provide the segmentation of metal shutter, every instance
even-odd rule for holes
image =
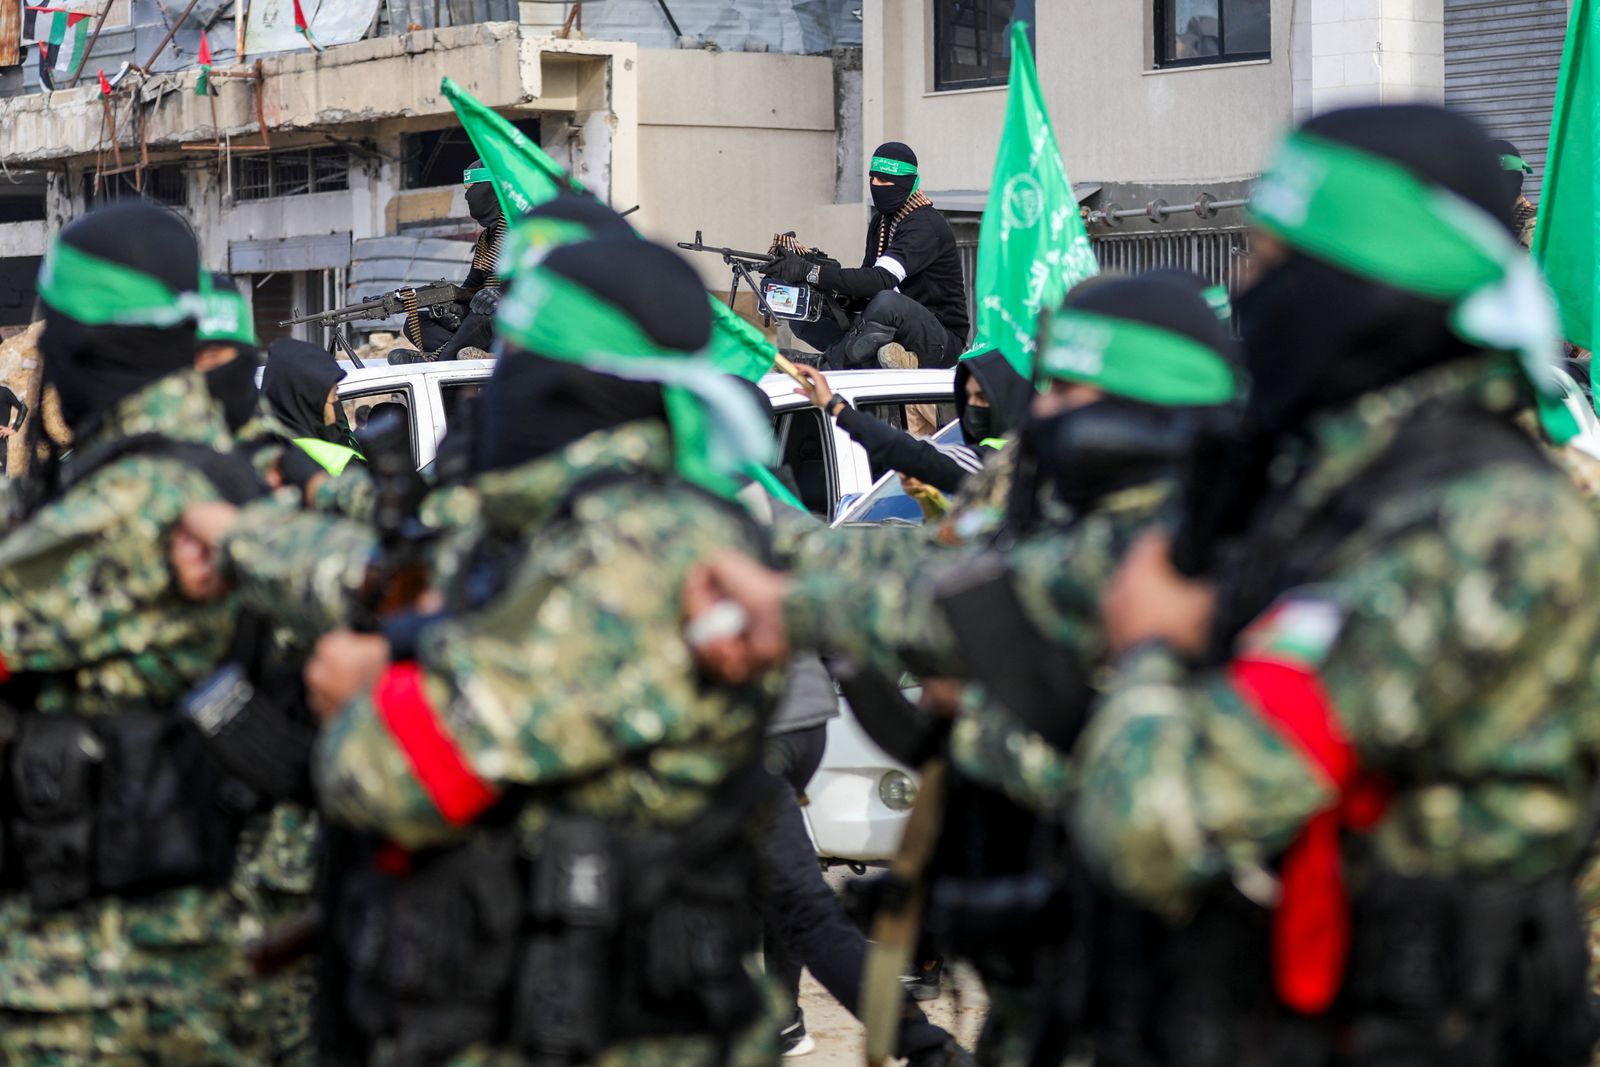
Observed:
[[[1517,146],[1536,172],[1525,183],[1524,194],[1537,203],[1542,181],[1556,86],[1567,21],[1568,0],[1445,0],[1444,25],[1445,103],[1480,120],[1494,138],[1506,139]]]

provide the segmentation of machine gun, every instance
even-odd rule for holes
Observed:
[[[333,331],[334,340],[349,356],[358,368],[365,366],[343,333],[343,323],[365,320],[380,320],[399,314],[406,314],[471,300],[473,292],[442,279],[434,283],[419,287],[405,287],[353,304],[308,315],[297,315],[279,322],[280,327],[314,323]]]
[[[825,308],[844,330],[849,327],[850,318],[832,295],[803,284],[794,285],[768,277],[758,281],[753,274],[770,269],[785,254],[780,250],[758,253],[704,244],[702,231],[696,230],[694,242],[677,242],[678,248],[694,252],[705,252],[720,255],[733,274],[729,292],[729,307],[733,308],[740,281],[744,282],[753,293],[767,326],[776,318],[805,322],[816,321]],[[816,262],[827,262],[827,257],[822,253],[810,250],[799,253]],[[793,232],[782,236],[792,239]]]

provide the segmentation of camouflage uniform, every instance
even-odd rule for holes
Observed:
[[[1595,657],[1600,609],[1592,593],[1600,576],[1600,532],[1586,504],[1557,471],[1490,463],[1384,499],[1305,584],[1287,591],[1236,644],[1234,666],[1264,660],[1295,664],[1316,680],[1363,765],[1393,772],[1427,763],[1424,781],[1396,780],[1386,813],[1362,840],[1382,868],[1417,875],[1496,874],[1529,879],[1571,866],[1586,842],[1599,730]],[[1306,756],[1218,671],[1191,673],[1171,651],[1156,644],[1130,654],[1106,690],[1081,746],[1083,784],[1076,809],[1079,838],[1124,892],[1171,917],[1189,914],[1207,887],[1231,875],[1242,884],[1269,869],[1310,818],[1334,804],[1336,793],[1322,773],[1308,773]],[[1515,402],[1512,383],[1476,359],[1428,370],[1318,418],[1310,426],[1313,449],[1296,484],[1275,502],[1274,517],[1288,531],[1374,459],[1426,402],[1471,397],[1499,411]]]
[[[765,709],[775,692],[709,689],[698,679],[682,636],[678,591],[692,562],[726,545],[754,546],[738,521],[707,504],[702,494],[658,478],[672,461],[665,427],[634,424],[586,436],[549,457],[480,477],[473,492],[430,497],[430,510],[458,522],[437,548],[437,581],[459,608],[464,562],[475,543],[493,533],[516,539],[519,563],[496,599],[426,631],[418,650],[420,704],[483,802],[516,785],[541,787],[522,809],[521,826],[530,835],[551,812],[577,812],[665,827],[686,825],[703,812],[714,788],[760,750]],[[326,727],[315,770],[323,807],[333,818],[415,849],[460,840],[472,815],[438,793],[425,753],[406,748],[391,730],[392,710],[369,695],[359,698]],[[324,627],[348,614],[351,597],[375,545],[369,531],[315,516],[301,516],[288,524],[241,523],[225,547],[247,598],[271,597],[291,619]],[[710,1062],[716,1054],[710,1039],[685,1037],[636,1042],[607,1051],[597,1062],[636,1064]],[[734,1043],[732,1063],[772,1063],[781,1014],[774,1010]],[[581,481],[614,471],[639,475],[577,496],[567,520],[556,515]],[[462,1063],[518,1063],[521,1057],[504,1050],[473,1049]]]
[[[288,895],[305,892],[306,872],[286,870],[262,854],[261,844],[273,840],[272,816],[263,816],[244,836],[235,880],[226,888],[182,888],[132,899],[99,896],[69,909],[41,914],[21,891],[0,893],[0,938],[7,950],[0,976],[0,1059],[8,1063],[94,1063],[249,1064],[276,1062],[269,1015],[294,979],[266,985],[253,978],[240,952]],[[36,705],[40,713],[114,714],[126,706],[170,707],[227,653],[236,609],[231,600],[198,605],[179,598],[167,563],[167,537],[185,505],[219,498],[210,481],[190,466],[166,456],[130,455],[110,463],[42,508],[0,543],[0,655],[8,672],[47,675]],[[228,451],[223,416],[195,371],[167,375],[113,407],[83,451],[146,432]]]

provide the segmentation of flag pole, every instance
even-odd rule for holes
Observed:
[[[87,62],[97,41],[114,0],[105,0],[99,11],[83,53],[73,74],[66,87],[70,89],[77,85],[85,68]]]
[[[163,38],[144,65],[140,68],[143,74],[148,75],[153,65],[181,27],[197,5],[198,0],[190,0],[187,5]]]

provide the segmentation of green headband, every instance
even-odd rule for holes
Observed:
[[[916,164],[886,157],[873,156],[868,172],[886,175],[895,176],[914,175],[918,174],[918,169]]]
[[[469,185],[492,180],[491,170],[484,167],[466,169],[463,174],[463,185]]]
[[[1229,322],[1232,318],[1232,309],[1231,300],[1226,286],[1217,285],[1209,287],[1202,291],[1201,296],[1220,321]]]
[[[176,292],[160,280],[133,268],[97,257],[62,241],[58,235],[51,243],[42,262],[37,284],[39,296],[49,307],[87,326],[111,325],[168,328],[198,317],[202,309],[198,292]]]
[[[681,477],[713,492],[731,497],[748,477],[751,466],[769,463],[774,447],[770,424],[739,385],[698,355],[667,349],[653,341],[623,312],[582,285],[539,264],[514,278],[496,316],[497,333],[516,346],[550,359],[577,364],[600,373],[663,385],[664,404],[672,428],[675,464]]]
[[[1237,380],[1231,367],[1219,353],[1198,341],[1154,325],[1068,308],[1055,315],[1050,325],[1048,341],[1039,358],[1039,376],[1091,384],[1108,393],[1159,406],[1200,406],[1226,403],[1237,395]]]
[[[1501,223],[1476,204],[1419,177],[1399,163],[1300,130],[1288,138],[1269,172],[1258,182],[1250,205],[1255,221],[1290,246],[1356,276],[1427,299],[1451,304],[1452,331],[1471,344],[1516,354],[1524,374],[1535,389],[1545,430],[1556,443],[1565,443],[1578,433],[1576,421],[1560,402],[1560,387],[1551,371],[1560,357],[1560,331],[1553,302],[1541,275]]]
[[[1519,156],[1507,154],[1499,157],[1502,168],[1508,171],[1518,171],[1527,175],[1533,174],[1533,168],[1524,159]]]
[[[572,220],[553,218],[526,218],[516,223],[506,234],[504,248],[500,258],[500,274],[506,277],[516,277],[531,270],[556,248],[591,238],[594,234],[585,226]]]
[[[201,297],[204,303],[204,311],[198,320],[197,339],[202,342],[223,342],[254,346],[259,342],[245,297],[232,288],[213,288],[208,277],[202,279]]]

